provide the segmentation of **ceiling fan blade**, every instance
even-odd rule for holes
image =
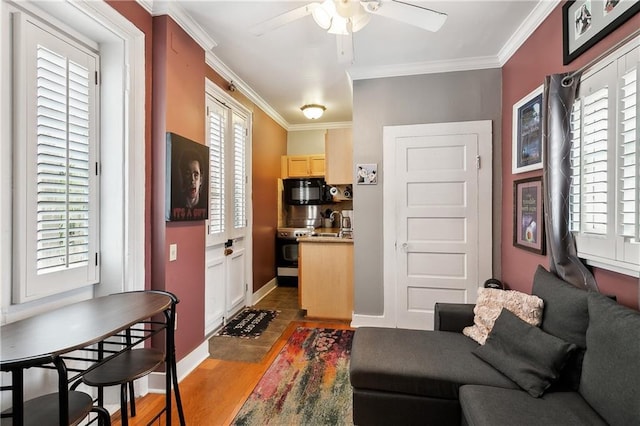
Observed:
[[[341,63],[353,63],[354,57],[353,41],[353,37],[351,32],[345,35],[341,34],[336,35],[337,46],[338,62]]]
[[[252,26],[249,30],[254,36],[260,36],[270,31],[275,29],[311,14],[316,7],[320,6],[320,3],[313,2],[304,6],[294,9]]]
[[[362,4],[368,12],[416,26],[429,31],[435,32],[439,30],[447,19],[447,14],[432,10],[427,8],[397,0],[386,0],[388,1],[376,0],[368,1],[364,0]]]

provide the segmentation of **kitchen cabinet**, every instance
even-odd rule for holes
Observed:
[[[325,173],[325,156],[320,154],[316,155],[306,155],[286,156],[282,156],[281,161],[281,173],[283,179],[289,178],[308,177],[322,177]]]
[[[349,184],[353,183],[353,155],[352,132],[351,128],[341,128],[339,129],[329,129],[326,134],[325,139],[325,148],[326,168],[325,179],[328,184],[338,185],[339,184]]]
[[[299,271],[299,289],[301,308],[307,310],[307,316],[313,318],[344,320],[351,320],[353,309],[353,240],[345,238],[331,237],[307,237],[299,239],[299,255],[298,259]]]

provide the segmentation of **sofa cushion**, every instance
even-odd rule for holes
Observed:
[[[588,292],[572,285],[559,278],[539,265],[534,276],[532,293],[544,300],[544,315],[540,326],[542,330],[546,332],[576,345],[581,348],[586,348],[586,332],[589,321],[587,302]]]
[[[579,390],[583,397],[610,425],[640,425],[640,312],[625,307],[598,293],[590,292],[588,297],[589,323],[586,336],[587,351],[585,353]]]
[[[550,385],[554,381],[559,377],[559,373],[569,356],[576,346],[544,332],[538,328],[530,325],[506,309],[503,309],[484,345],[475,349],[473,353],[507,376],[534,397],[540,397]]]
[[[587,303],[588,292],[566,282],[539,265],[534,276],[532,294],[539,296],[544,302],[544,313],[540,328],[546,332],[570,343],[575,344],[578,348],[571,356],[561,374],[558,387],[574,390],[578,389],[580,379],[582,362],[586,345],[586,332],[589,322],[589,317]]]
[[[543,307],[543,301],[539,297],[511,290],[506,291],[498,289],[482,288],[478,288],[478,297],[474,311],[474,325],[463,328],[463,334],[473,339],[483,345],[487,336],[491,330],[496,319],[504,307],[528,323],[535,326],[539,325],[542,319]]]
[[[519,390],[511,390],[486,386],[468,385],[460,388],[460,401],[462,413],[462,424],[472,426],[498,426],[507,425],[530,426],[551,425],[574,426],[603,426],[607,423],[599,416],[577,392],[548,392],[540,398],[533,398],[526,392]]]
[[[477,343],[460,333],[449,332],[367,327],[362,327],[355,330],[350,363],[350,375],[351,385],[356,388],[448,399],[457,399],[459,387],[464,384],[483,384],[516,389],[517,385],[492,367],[472,354],[472,350],[477,347]]]

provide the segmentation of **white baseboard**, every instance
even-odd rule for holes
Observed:
[[[252,301],[251,305],[255,305],[257,303],[271,292],[277,287],[277,278],[275,277],[252,295]]]
[[[194,350],[177,363],[177,372],[178,382],[182,381],[186,376],[190,373],[204,360],[209,357],[209,343],[207,339]],[[165,394],[165,372],[154,372],[149,375],[148,386],[148,391],[151,393]]]
[[[355,314],[355,312],[352,316],[351,327],[355,328],[368,326],[371,327],[376,327],[395,328],[395,324],[393,324],[391,320],[383,315],[382,316]]]

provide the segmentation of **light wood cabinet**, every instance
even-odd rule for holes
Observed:
[[[351,320],[353,309],[353,242],[321,242],[317,241],[305,242],[301,241],[299,245],[299,288],[300,300],[302,309],[306,309],[308,317],[343,320]]]
[[[328,184],[338,185],[339,184],[349,184],[353,183],[353,155],[352,132],[351,128],[341,128],[339,129],[329,129],[326,134],[325,139],[325,148],[326,168],[325,179]]]
[[[289,178],[306,177],[322,177],[325,173],[325,155],[299,155],[297,156],[282,156],[281,161],[281,173],[283,179]]]

